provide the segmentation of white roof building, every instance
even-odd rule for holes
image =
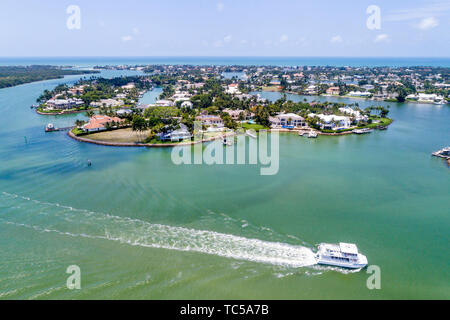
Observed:
[[[174,102],[170,100],[157,100],[155,103],[156,106],[164,106],[169,107],[174,105]]]
[[[351,126],[351,122],[350,118],[346,116],[330,115],[318,114],[310,113],[308,116],[311,118],[316,117],[320,119],[320,123],[322,128],[325,129],[332,129],[336,130],[340,128],[348,128]],[[340,125],[338,126],[333,122],[336,122]]]
[[[360,120],[367,121],[368,119],[368,117],[366,115],[362,115],[360,111],[358,110],[353,109],[349,107],[342,107],[338,110],[344,113],[348,114],[354,117],[356,121],[362,121]]]

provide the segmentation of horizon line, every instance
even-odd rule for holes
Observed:
[[[107,55],[79,56],[62,55],[60,56],[0,56],[0,59],[9,58],[391,58],[414,59],[428,59],[435,58],[446,59],[450,59],[450,56],[324,56],[320,55],[316,56],[273,56],[269,55],[265,56],[239,55],[228,55],[230,56],[221,55],[215,56],[217,55],[157,55],[153,56],[137,55],[112,56]]]

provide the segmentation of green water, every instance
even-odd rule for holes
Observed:
[[[35,114],[29,107],[43,90],[52,88],[62,80],[52,80],[0,90],[0,299],[116,299],[209,299],[224,298],[315,299],[450,298],[449,247],[450,212],[450,170],[442,160],[430,156],[431,152],[450,144],[450,108],[446,106],[411,104],[391,104],[391,116],[396,120],[389,129],[361,136],[322,137],[308,140],[289,133],[280,135],[280,167],[277,176],[261,176],[257,165],[212,166],[202,165],[173,165],[169,149],[115,148],[80,143],[69,138],[62,132],[44,133],[44,126],[51,121],[57,126],[71,125],[79,115],[45,117]],[[318,242],[355,242],[371,263],[381,267],[381,290],[368,290],[366,286],[368,275],[364,270],[356,273],[309,265],[311,251]],[[81,290],[66,289],[66,267],[74,264],[81,268]],[[106,70],[105,75],[112,76],[123,73]],[[65,81],[72,83],[78,77],[68,77]],[[277,94],[261,93],[275,99]],[[360,106],[373,104],[359,100]],[[87,158],[93,163],[92,167],[86,166]]]

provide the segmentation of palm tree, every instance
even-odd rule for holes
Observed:
[[[76,127],[78,127],[78,128],[84,125],[85,123],[85,121],[77,119],[75,122]]]
[[[86,112],[86,116],[90,118],[94,116],[94,114],[95,114],[93,110],[87,110]]]

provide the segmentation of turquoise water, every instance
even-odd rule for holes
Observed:
[[[450,298],[449,248],[450,208],[450,170],[442,160],[430,156],[431,152],[450,144],[450,108],[446,106],[389,103],[394,122],[387,131],[379,131],[363,136],[320,137],[316,139],[305,139],[293,134],[280,134],[280,167],[277,176],[261,176],[257,165],[212,166],[204,165],[173,165],[169,149],[119,148],[83,144],[70,139],[62,132],[44,133],[44,126],[51,121],[57,126],[70,125],[80,115],[38,116],[29,107],[44,89],[51,89],[63,80],[51,80],[0,90],[0,262],[0,299],[87,299],[91,298],[158,299],[264,298],[277,299],[371,299]],[[366,283],[368,275],[365,271],[354,273],[311,265],[311,249],[322,242],[355,242],[371,263],[381,267],[381,290],[367,290]],[[65,268],[74,264],[81,268],[81,290],[67,290]],[[106,77],[133,72],[104,71]],[[363,100],[348,100],[364,106],[374,104]],[[266,98],[276,99],[279,94],[262,92]],[[65,77],[67,84],[76,81],[77,76]],[[340,98],[321,97],[334,102]],[[86,165],[87,158],[93,162],[91,168]]]
[[[158,99],[160,95],[163,91],[162,88],[158,87],[156,87],[152,89],[154,90],[148,91],[144,94],[142,98],[140,98],[139,103],[144,104],[151,104],[155,103]]]

